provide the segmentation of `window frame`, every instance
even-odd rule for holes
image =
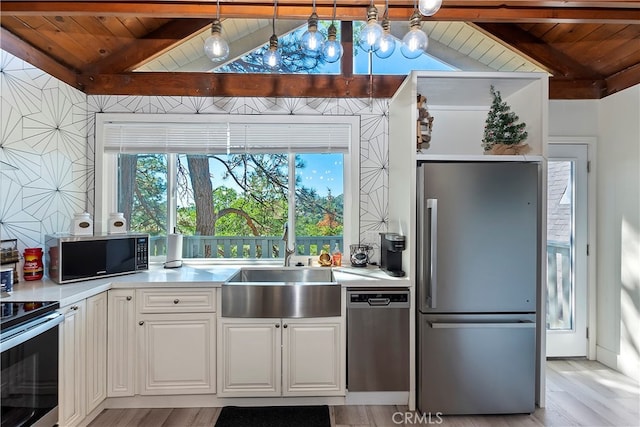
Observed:
[[[150,125],[170,122],[199,125],[206,123],[243,123],[249,126],[253,124],[278,124],[283,126],[283,139],[292,131],[292,127],[320,124],[329,129],[338,125],[345,128],[348,145],[347,151],[344,155],[343,178],[344,200],[343,249],[359,241],[360,167],[360,116],[302,115],[239,115],[217,114],[149,114],[127,113],[95,113],[95,182],[94,229],[96,234],[106,233],[106,224],[110,212],[117,212],[118,152],[106,152],[105,147],[105,125],[114,123],[138,125]],[[169,178],[167,188],[167,232],[175,228],[177,221],[177,194],[176,183]],[[168,157],[167,172],[168,176],[175,175],[175,154],[165,152]],[[296,214],[291,209],[293,199],[289,198],[289,218]],[[231,260],[216,258],[209,261],[218,263]],[[316,145],[319,151],[329,148]],[[241,259],[242,263],[252,260]],[[139,153],[147,151],[143,149]],[[129,154],[135,153],[129,150]]]

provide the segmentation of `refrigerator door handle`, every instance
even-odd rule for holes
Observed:
[[[535,322],[529,321],[515,321],[513,322],[480,322],[476,323],[466,322],[428,322],[430,327],[434,329],[450,329],[473,328],[511,328],[509,329],[518,328],[524,329],[531,328],[535,328]]]
[[[438,204],[438,199],[432,198],[428,198],[426,202],[427,209],[430,213],[429,228],[429,247],[430,249],[428,271],[428,283],[429,281],[427,301],[429,308],[436,309],[437,277],[437,244]]]

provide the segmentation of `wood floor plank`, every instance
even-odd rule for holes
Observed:
[[[438,425],[449,427],[592,427],[614,426],[619,427],[640,427],[640,385],[635,381],[594,361],[568,359],[547,361],[547,407],[537,409],[533,414],[494,416],[442,416],[442,423],[432,414],[432,424],[425,424],[425,418],[402,419],[407,423],[398,423],[393,413],[411,414],[406,405],[340,406],[330,406],[331,426],[336,427],[393,427],[397,426]],[[182,408],[144,409],[106,409],[88,426],[93,427],[157,427],[213,427],[221,408]]]
[[[137,425],[140,427],[158,427],[163,425],[169,416],[172,411],[172,408],[155,408],[149,410],[145,417],[141,419],[140,423]]]

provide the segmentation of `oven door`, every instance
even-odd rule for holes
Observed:
[[[3,331],[3,338],[1,344],[0,402],[2,415],[1,420],[1,427],[17,426],[52,425],[57,424],[58,391],[58,343],[59,335],[58,326],[65,318],[56,312],[8,331]]]

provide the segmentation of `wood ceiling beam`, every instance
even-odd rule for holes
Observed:
[[[348,77],[335,75],[311,75],[243,74],[159,72],[134,72],[128,73],[101,75],[78,75],[78,83],[84,87],[84,92],[90,95],[132,95],[155,96],[204,96],[227,97],[310,97],[333,98],[390,98],[397,90],[406,76],[374,76],[371,80],[367,74]]]
[[[0,26],[0,48],[21,59],[77,89],[82,91],[84,88],[78,84],[77,77],[77,72],[58,62],[53,59],[45,53],[33,47]]]
[[[92,64],[84,74],[104,74],[126,72],[134,69],[146,62],[158,56],[172,47],[182,42],[185,38],[189,38],[211,24],[211,19],[207,18],[199,18],[195,19],[177,19],[173,20],[149,34],[143,38],[139,39],[96,63]]]
[[[484,1],[480,0],[473,2],[445,1],[439,12],[428,20],[452,21],[495,22],[612,23],[631,24],[640,22],[640,2],[576,2]],[[154,17],[159,18],[190,18],[213,17],[218,13],[216,3],[209,1],[88,1],[27,1],[3,0],[0,4],[0,15],[32,15],[39,16],[52,15],[68,16],[81,15]],[[220,5],[220,16],[227,18],[251,18],[270,19],[273,15],[273,2],[257,1],[226,1]],[[370,0],[362,1],[342,1],[337,5],[336,16],[341,20],[364,20]],[[308,2],[293,1],[278,3],[277,19],[307,19],[311,11]],[[413,11],[413,1],[390,2],[389,15],[390,20],[407,20]],[[333,2],[317,2],[317,12],[321,19],[331,19],[333,12]]]

